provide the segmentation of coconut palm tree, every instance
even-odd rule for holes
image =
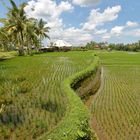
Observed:
[[[7,50],[9,44],[8,43],[8,39],[9,39],[7,34],[4,32],[3,28],[0,28],[0,49],[3,50]]]
[[[50,37],[46,34],[48,33],[50,28],[48,27],[46,27],[47,22],[44,22],[41,18],[38,23],[37,21],[37,33],[40,39],[41,40],[45,38],[49,38]]]
[[[27,20],[26,14],[25,13],[24,8],[26,5],[25,3],[21,4],[18,8],[16,5],[14,1],[13,0],[9,0],[12,6],[12,8],[9,8],[9,13],[8,11],[7,18],[5,19],[1,19],[0,21],[4,23],[4,28],[8,35],[14,37],[15,40],[16,38],[17,42],[16,47],[18,47],[19,53],[19,55],[24,55],[24,45],[23,47],[24,42],[24,38],[23,34],[24,30]]]
[[[47,34],[49,31],[50,28],[46,26],[48,24],[41,19],[39,21],[36,21],[36,27],[35,27],[36,28],[35,31],[38,37],[38,38],[39,39],[38,42],[35,43],[36,44],[36,49],[38,49],[39,46],[41,46],[41,42],[44,38],[47,38],[50,39],[49,36]],[[38,46],[37,45],[38,44]],[[36,43],[37,43],[37,44]],[[39,44],[38,44],[39,43]]]
[[[34,19],[31,19],[27,22],[24,35],[25,37],[25,46],[27,46],[27,53],[30,54],[31,54],[31,50],[33,45],[36,45],[36,42],[38,42],[38,37],[36,33],[36,22],[34,22]]]
[[[5,33],[7,33],[10,38],[10,41],[17,46],[15,47],[18,48],[19,54],[20,55],[24,55],[24,45],[25,47],[25,44],[28,49],[28,54],[32,45],[36,46],[37,49],[40,45],[42,40],[47,37],[48,39],[49,37],[47,34],[50,28],[46,27],[46,24],[42,19],[38,21],[38,20],[32,18],[28,19],[26,14],[24,10],[24,9],[26,5],[25,3],[22,4],[18,7],[13,0],[9,0],[11,4],[12,8],[8,8],[9,11],[7,15],[7,18],[3,19],[0,19],[0,23],[1,21],[4,25],[4,29]]]

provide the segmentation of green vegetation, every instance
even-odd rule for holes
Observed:
[[[5,18],[0,19],[0,22],[4,23],[2,27],[0,27],[0,49],[3,50],[8,50],[17,49],[19,53],[19,55],[24,55],[26,51],[29,55],[30,53],[31,55],[32,47],[34,47],[38,53],[38,49],[41,45],[41,41],[45,38],[49,38],[47,34],[49,30],[49,28],[45,25],[48,24],[41,19],[39,21],[36,19],[32,18],[28,18],[26,14],[24,9],[26,5],[26,3],[21,4],[19,7],[16,4],[13,0],[9,0],[9,1],[11,4],[11,8],[8,8],[8,10],[7,17]]]
[[[103,80],[102,84],[101,89],[97,94],[94,99],[92,108],[93,116],[93,120],[94,129],[96,130],[97,134],[101,140],[139,140],[140,138],[140,103],[139,104],[140,98],[140,63],[140,53],[114,52],[114,51],[109,53],[107,52],[98,52],[99,56],[100,56],[103,67]]]
[[[91,41],[87,43],[85,47],[85,48],[89,50],[99,49],[103,50],[101,49],[107,49],[108,47],[108,43],[106,42],[100,42],[98,43],[94,41]]]
[[[97,49],[97,48],[102,50],[102,49],[110,51],[114,50],[121,51],[129,51],[136,52],[140,51],[140,41],[133,43],[129,44],[117,43],[119,44],[111,43],[110,44],[106,42],[100,42],[98,43],[94,41],[90,41],[92,42],[88,42],[85,47],[88,51],[89,50]]]
[[[139,42],[128,44],[122,44],[124,43],[116,44],[111,43],[113,44],[109,44],[108,48],[110,48],[112,50],[125,51],[131,51],[136,52],[140,51],[140,41],[137,41]]]
[[[11,140],[20,139],[37,139],[40,135],[40,139],[46,139],[46,137],[56,139],[60,138],[65,139],[73,139],[82,133],[84,138],[85,137],[84,133],[89,132],[88,128],[79,128],[86,126],[88,118],[87,112],[81,100],[80,99],[71,88],[70,85],[74,83],[79,79],[84,76],[86,76],[92,72],[94,72],[94,66],[95,68],[98,62],[94,63],[94,56],[93,52],[80,52],[58,53],[51,53],[32,56],[20,57],[16,57],[12,59],[0,62],[0,107],[3,103],[5,105],[4,109],[0,115],[0,139],[13,139]],[[65,78],[66,78],[81,70],[85,70],[69,78],[63,82]],[[90,69],[85,69],[92,63],[93,63],[89,68]],[[54,129],[56,125],[56,129]]]
[[[97,138],[91,131],[89,122],[90,118],[99,138],[102,140],[140,140],[140,92],[140,52],[140,41],[130,44],[109,44],[106,42],[102,42],[98,43],[93,41],[89,42],[86,46],[82,46],[70,48],[64,47],[63,51],[74,50],[67,53],[50,53],[44,54],[39,51],[42,46],[42,41],[45,37],[49,39],[48,33],[50,28],[46,26],[48,24],[41,19],[39,20],[27,17],[24,9],[26,5],[26,3],[17,6],[14,0],[9,0],[11,5],[10,8],[6,6],[8,12],[6,18],[1,18],[0,21],[2,25],[0,28],[0,140],[30,140],[34,139],[43,140],[96,140]],[[92,51],[87,50],[102,49],[102,51],[96,51],[100,58],[103,69],[103,79],[101,80],[100,76],[99,59]],[[51,48],[46,51],[62,51],[62,48]],[[87,109],[81,99],[86,103],[92,113],[91,118]],[[100,89],[94,97],[91,95],[97,91],[100,84],[100,79],[102,82]],[[87,90],[82,93],[83,87],[85,86]],[[88,105],[92,102],[92,97],[94,98],[92,106]],[[16,50],[21,57],[17,57]],[[119,51],[130,51],[128,52],[117,52]],[[1,2],[5,5],[4,1],[0,1]],[[33,52],[37,53],[33,56]],[[88,103],[87,99],[91,100]],[[77,91],[79,87],[79,94]],[[27,55],[23,57],[26,53]]]
[[[0,114],[0,140],[10,139],[14,140],[19,139],[34,139],[43,140],[50,139],[57,140],[61,138],[61,140],[70,140],[97,139],[95,135],[91,138],[92,134],[89,125],[89,113],[81,100],[76,94],[72,88],[74,87],[76,83],[82,80],[96,72],[98,65],[98,59],[91,50],[85,52],[79,51],[73,51],[65,53],[65,52],[41,54],[32,56],[20,57],[16,57],[12,59],[0,62],[0,107],[1,105]],[[98,137],[102,140],[107,139],[107,140],[130,139],[139,139],[140,127],[140,117],[139,102],[140,98],[139,94],[140,88],[140,53],[132,52],[120,52],[114,51],[110,52],[104,51],[96,51],[100,58],[101,63],[103,67],[103,77],[101,89],[95,96],[93,102],[91,110],[93,114],[92,120],[93,127],[94,127]],[[6,54],[1,54],[1,56]]]
[[[96,42],[92,41],[90,42],[88,42],[85,47],[87,48],[85,49],[94,49],[94,47],[98,44]]]
[[[61,138],[61,140],[79,140],[86,139],[90,140],[92,136],[91,135],[91,134],[88,122],[89,118],[89,114],[80,98],[77,96],[72,88],[77,82],[91,75],[96,72],[98,65],[98,58],[96,57],[94,61],[89,67],[82,71],[75,74],[68,78],[64,81],[64,86],[63,88],[65,93],[67,94],[69,103],[65,117],[61,123],[59,124],[57,128],[53,130],[49,133],[40,138],[40,140],[51,139],[58,140],[56,139]],[[96,136],[93,136],[93,139],[96,139]]]
[[[17,55],[16,52],[12,51],[13,52],[0,52],[0,61],[3,60],[11,58]]]

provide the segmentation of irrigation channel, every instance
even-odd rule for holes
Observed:
[[[106,140],[103,134],[99,130],[97,126],[97,124],[94,118],[93,119],[92,110],[92,104],[95,99],[96,101],[96,96],[100,93],[103,87],[104,82],[103,77],[103,67],[99,67],[96,72],[92,75],[86,78],[81,81],[80,81],[76,84],[74,88],[76,92],[80,97],[83,101],[84,103],[87,107],[91,115],[89,116],[91,116],[90,121],[90,125],[92,129],[93,133],[96,133],[98,138],[102,140]]]

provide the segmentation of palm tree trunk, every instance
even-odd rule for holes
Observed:
[[[25,54],[24,51],[23,43],[24,39],[23,41],[23,34],[21,30],[20,32],[20,38],[21,36],[20,41],[19,54],[19,56],[23,56]]]
[[[27,45],[26,43],[27,47],[27,54],[29,55],[30,54],[29,43],[27,36],[26,35],[26,39]]]

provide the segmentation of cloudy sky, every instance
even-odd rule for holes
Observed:
[[[42,18],[48,22],[48,26],[52,28],[51,29],[49,34],[52,41],[59,39],[64,40],[74,45],[83,44],[87,42],[92,40],[98,42],[102,41],[106,41],[116,43],[127,43],[134,42],[140,39],[140,0],[62,0],[14,0],[18,4],[22,2],[27,2],[29,5],[25,8],[26,12],[29,17],[34,17],[39,19]],[[0,3],[0,17],[4,17],[6,12],[6,8]],[[6,3],[8,6],[8,0],[4,0]],[[44,40],[45,44],[47,43],[47,40]]]

